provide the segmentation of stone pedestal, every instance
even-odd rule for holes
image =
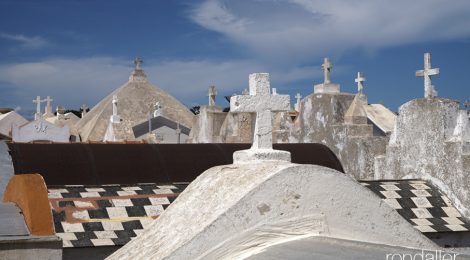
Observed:
[[[338,84],[327,83],[324,83],[320,84],[314,85],[314,93],[330,93],[328,94],[335,93],[340,93],[340,85]]]
[[[291,157],[290,152],[280,150],[266,149],[250,149],[244,150],[234,152],[233,156],[234,164],[248,163],[252,163],[262,161],[278,161],[291,162]]]

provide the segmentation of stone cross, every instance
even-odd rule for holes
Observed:
[[[35,120],[39,120],[37,119],[41,118],[41,102],[45,102],[45,100],[41,100],[40,97],[41,96],[37,96],[35,100],[31,101],[34,103],[36,103],[36,107]]]
[[[81,108],[80,106],[81,112],[81,116],[82,118],[87,114],[88,106],[87,108],[86,104],[82,104]]]
[[[298,112],[300,112],[300,106],[302,95],[301,97],[300,93],[297,93],[295,97],[296,99],[295,110]]]
[[[51,96],[47,96],[45,100],[44,101],[46,102],[45,115],[53,115],[52,111],[51,102],[54,100],[49,97]]]
[[[331,82],[331,74],[332,64],[329,59],[330,58],[324,58],[324,63],[322,64],[322,68],[324,72],[324,84],[330,84]]]
[[[424,70],[420,70],[416,71],[416,76],[419,77],[424,77],[425,98],[434,98],[436,95],[434,87],[431,82],[431,76],[438,75],[439,73],[439,68],[431,68],[431,54],[429,53],[425,53],[424,56]]]
[[[270,78],[269,73],[255,73],[249,75],[249,95],[244,95],[232,96],[230,102],[230,112],[243,112],[256,113],[256,117],[254,130],[253,143],[251,149],[272,149],[272,112],[283,111],[288,111],[290,108],[290,97],[287,95],[271,95],[270,90]]]
[[[217,90],[216,90],[215,86],[210,86],[208,90],[209,104],[209,106],[215,106],[215,98],[217,94]]]
[[[134,63],[136,65],[135,69],[138,70],[142,69],[140,67],[140,66],[143,62],[143,61],[142,59],[138,57],[139,58],[135,58]]]
[[[367,81],[366,80],[366,79],[363,74],[364,73],[358,72],[357,75],[357,79],[356,77],[355,81],[357,84],[358,89],[358,93],[361,94],[363,93],[363,82]]]
[[[117,96],[115,95],[114,94],[112,101],[112,113],[113,113],[111,117],[111,122],[114,123],[120,123],[121,119],[118,114],[117,108],[118,100]]]

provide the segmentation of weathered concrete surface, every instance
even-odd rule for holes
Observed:
[[[455,130],[457,125],[459,114],[459,102],[442,98],[425,98],[409,101],[400,107],[395,129],[386,150],[386,156],[377,158],[377,167],[376,178],[390,179],[413,178],[427,179],[444,191],[454,204],[466,217],[470,217],[470,195],[469,191],[470,183],[470,153],[468,149],[470,143],[460,140],[453,140]]]
[[[199,259],[210,255],[217,259],[237,259],[243,256],[253,255],[272,245],[301,237],[322,236],[400,246],[434,249],[435,245],[407,222],[394,210],[371,192],[350,177],[335,171],[318,166],[268,162],[260,163],[218,166],[208,170],[191,183],[187,188],[145,232],[109,257],[109,259]],[[251,232],[250,240],[243,240],[244,232]]]
[[[367,124],[345,124],[344,120],[346,112],[350,107],[355,95],[346,93],[339,93],[337,94],[313,94],[306,97],[302,102],[302,108],[299,115],[296,119],[290,133],[290,143],[321,143],[327,145],[338,156],[344,167],[346,173],[351,175],[358,179],[373,179],[374,175],[374,157],[385,153],[385,147],[388,141],[388,137],[384,136],[373,136],[373,125]]]
[[[14,175],[14,168],[13,163],[11,157],[9,153],[9,149],[7,145],[4,141],[0,141],[0,194],[1,198],[3,198],[4,192],[7,185],[9,181]]]
[[[200,109],[200,113],[194,117],[194,118],[190,134],[187,143],[221,143],[220,131],[226,117],[228,113],[222,112],[222,107],[216,106],[201,106]]]
[[[57,236],[35,236],[30,233],[24,219],[23,215],[24,211],[12,203],[0,203],[0,259],[16,259],[20,260],[27,259],[52,259],[57,260],[62,259],[62,241]]]
[[[39,260],[37,259],[46,260],[62,260],[62,242],[59,237],[53,236],[43,236],[39,237],[31,236],[11,236],[0,238],[0,259],[17,260]]]

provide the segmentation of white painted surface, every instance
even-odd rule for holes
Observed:
[[[29,142],[39,140],[45,141],[62,142],[69,142],[70,136],[70,130],[68,126],[60,127],[48,122],[45,119],[41,118],[40,119],[28,123],[20,127],[16,126],[13,127],[12,136],[12,140],[15,142]]]
[[[5,114],[0,114],[0,133],[6,136],[11,136],[12,129],[14,125],[19,126],[21,126],[29,122],[25,118],[14,111],[11,111]]]

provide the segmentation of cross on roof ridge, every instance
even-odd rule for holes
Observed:
[[[140,66],[143,62],[143,60],[139,57],[138,57],[134,59],[134,64],[136,65],[135,69],[138,70],[142,69],[140,67]]]

